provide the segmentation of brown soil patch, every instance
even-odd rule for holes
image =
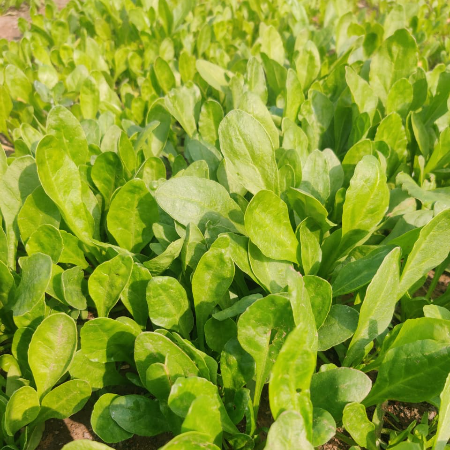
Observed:
[[[0,39],[4,38],[8,40],[19,40],[21,36],[21,33],[18,27],[17,22],[19,18],[24,18],[30,20],[29,5],[25,3],[18,9],[11,9],[6,12],[2,15],[0,15]],[[61,9],[67,4],[69,0],[54,0],[59,9]]]
[[[44,434],[40,443],[36,450],[60,450],[66,444],[75,440],[86,439],[104,443],[94,432],[91,426],[90,421],[92,410],[92,404],[88,404],[85,408],[68,419],[60,420],[53,419],[46,422]],[[168,432],[151,438],[138,436],[134,436],[128,440],[115,444],[106,444],[116,450],[157,450],[166,444],[172,437]]]

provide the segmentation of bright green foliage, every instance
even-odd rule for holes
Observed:
[[[44,10],[31,10],[31,20],[19,19],[20,41],[0,40],[0,134],[0,243],[0,448],[7,450],[36,450],[48,419],[65,419],[85,408],[92,409],[91,427],[102,442],[77,441],[66,445],[64,450],[105,450],[133,436],[157,439],[162,450],[315,449],[336,436],[351,448],[443,450],[449,437],[450,293],[437,288],[439,277],[450,268],[450,45],[448,34],[449,3],[443,0],[386,2],[275,0],[226,1],[162,0],[71,1],[60,11],[52,0],[46,0]],[[400,429],[386,411],[385,402],[428,402],[438,410],[438,417]]]

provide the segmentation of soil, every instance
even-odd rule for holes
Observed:
[[[94,432],[91,426],[90,421],[93,405],[90,401],[81,411],[69,418],[64,420],[53,419],[46,422],[43,436],[37,450],[60,450],[66,444],[75,440],[85,439],[104,443]],[[150,438],[146,437],[136,436],[116,444],[106,444],[116,450],[157,450],[166,444],[173,436],[168,433],[166,433]]]
[[[0,39],[4,38],[8,40],[19,40],[21,36],[21,33],[17,25],[18,18],[24,18],[30,20],[29,5],[24,3],[19,9],[12,8],[0,16]],[[54,0],[59,9],[61,9],[67,4],[69,0]]]
[[[439,279],[436,287],[433,292],[432,297],[434,299],[444,294],[446,291],[450,283],[450,276],[448,272],[444,272]],[[420,288],[414,296],[425,296],[432,281],[434,277],[434,271],[430,271],[427,279],[423,287]]]

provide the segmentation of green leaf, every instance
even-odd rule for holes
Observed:
[[[357,165],[346,194],[343,210],[342,225],[342,236],[353,244],[354,236],[358,239],[359,234],[366,236],[370,235],[375,229],[384,216],[387,210],[389,202],[389,190],[386,181],[386,177],[377,159],[372,156],[364,156]]]
[[[373,57],[370,66],[370,84],[374,91],[380,98],[385,103],[390,89],[396,81],[402,78],[407,78],[417,66],[418,60],[418,54],[417,45],[415,40],[406,29],[399,29],[394,34],[384,41]]]
[[[28,255],[39,253],[50,256],[54,264],[57,264],[61,255],[63,248],[63,241],[59,230],[52,225],[45,224],[40,226],[32,233],[27,242],[25,247]]]
[[[402,271],[398,295],[401,296],[417,282],[422,276],[426,275],[429,271],[437,266],[447,257],[450,250],[450,210],[447,209],[435,216],[427,225],[422,228],[418,239],[415,243],[413,248]]]
[[[321,327],[329,313],[332,302],[332,289],[330,284],[325,280],[316,276],[304,276],[303,280],[310,299],[311,306],[317,328]]]
[[[31,340],[28,352],[28,360],[34,379],[39,397],[43,398],[67,371],[73,359],[76,350],[77,342],[77,331],[75,321],[70,317],[63,313],[51,315],[42,321],[35,331]]]
[[[206,434],[195,432],[187,432],[175,437],[168,443],[163,447],[159,450],[219,450],[219,447],[210,442],[211,437]]]
[[[228,87],[230,79],[233,77],[233,73],[230,72],[217,65],[205,60],[199,59],[196,62],[196,66],[197,70],[202,78],[211,86],[215,89],[220,92],[226,92],[226,88]]]
[[[194,324],[193,317],[186,292],[182,286],[175,278],[169,277],[154,277],[148,283],[146,293],[148,308],[151,321],[154,325],[179,332],[183,337],[188,338]]]
[[[149,243],[153,236],[152,225],[160,220],[156,202],[146,187],[144,182],[138,179],[133,179],[124,185],[115,195],[110,207],[107,218],[108,230],[114,237],[120,246],[134,253],[138,253]]]
[[[0,197],[0,207],[6,227],[8,250],[8,267],[15,268],[16,260],[15,262],[17,242],[19,238],[19,229],[17,225],[18,214],[27,197],[39,186],[39,180],[37,176],[35,160],[30,156],[24,156],[16,159],[8,166],[0,181],[0,191],[2,194]]]
[[[43,188],[39,186],[27,197],[17,216],[17,222],[20,232],[20,236],[23,242],[26,243],[30,236],[42,225],[51,225],[57,228],[59,228],[61,217],[58,209],[51,199],[48,197]]]
[[[359,315],[357,311],[353,308],[345,305],[332,305],[330,310],[323,324],[319,330],[319,342],[318,347],[319,351],[325,351],[343,342],[344,342],[352,336],[357,328]]]
[[[244,219],[242,211],[239,207],[230,197],[228,193],[219,183],[209,180],[193,177],[180,177],[178,178],[173,178],[161,185],[156,192],[156,199],[159,206],[175,220],[185,226],[192,222],[202,230],[204,230],[208,222],[225,230],[244,234]]]
[[[82,114],[85,119],[95,119],[99,110],[100,96],[99,90],[95,81],[92,77],[87,77],[83,82],[81,86],[80,95],[80,106]]]
[[[239,110],[233,110],[222,121],[219,127],[219,135],[221,150],[227,161],[227,168],[235,174],[242,185],[248,190],[254,194],[261,190],[266,189],[278,193],[278,174],[273,145],[268,134],[261,123],[246,112]]]
[[[270,113],[258,95],[248,91],[243,94],[239,105],[239,109],[249,114],[258,121],[262,125],[269,136],[273,147],[276,150],[279,146],[279,132],[273,121]]]
[[[170,113],[180,124],[189,136],[192,137],[197,130],[197,120],[199,113],[199,109],[200,93],[196,85],[189,83],[186,85],[172,89],[165,97],[165,106]],[[159,156],[155,154],[152,156]]]
[[[160,57],[158,57],[155,61],[153,66],[158,83],[162,89],[166,95],[171,89],[175,87],[175,77],[169,65],[165,60]]]
[[[218,131],[219,125],[222,120],[224,115],[223,110],[221,106],[217,101],[213,100],[208,100],[203,103],[200,113],[199,120],[199,132],[204,140],[213,145],[215,145],[219,138]],[[217,154],[220,160],[220,153]]]
[[[338,272],[337,276],[332,285],[333,287],[333,296],[336,297],[356,291],[363,287],[371,281],[385,258],[392,249],[390,246],[382,246],[369,253],[369,254],[347,264]]]
[[[88,146],[84,132],[80,124],[73,114],[67,108],[60,106],[55,106],[49,113],[47,119],[47,134],[53,136],[57,142],[56,147],[63,152],[78,166],[89,161],[89,155]],[[65,159],[62,155],[60,159]]]
[[[70,380],[58,386],[48,393],[42,400],[40,412],[36,420],[37,423],[46,421],[50,419],[66,419],[82,409],[89,399],[91,395],[91,388],[88,382],[81,380]]]
[[[220,321],[212,317],[206,321],[204,328],[205,338],[208,347],[220,354],[224,347],[229,340],[237,337],[237,328],[236,324],[232,319],[228,318]]]
[[[299,189],[289,188],[286,193],[289,204],[299,217],[301,221],[311,216],[324,232],[330,229],[332,223],[327,219],[328,213],[327,209],[313,196],[309,193]]]
[[[52,268],[52,262],[49,256],[40,253],[21,259],[22,271],[22,277],[19,285],[15,292],[14,301],[12,308],[14,316],[20,316],[32,310],[37,305],[44,295],[51,278]]]
[[[97,267],[89,278],[88,283],[89,293],[96,306],[99,317],[107,317],[112,309],[118,301],[122,292],[127,284],[130,278],[133,266],[133,261],[131,257],[119,254],[112,259],[101,264]]]
[[[440,395],[440,399],[441,401],[439,409],[439,417],[438,424],[433,447],[433,450],[444,450],[450,437],[450,417],[449,413],[450,401],[450,376],[448,376],[444,387]]]
[[[183,433],[194,431],[206,433],[215,444],[221,445],[222,441],[222,428],[219,411],[217,409],[217,403],[214,398],[204,395],[200,395],[192,402],[184,420],[182,424],[181,431]],[[208,411],[208,416],[204,415],[204,411]]]
[[[245,212],[245,225],[247,233],[250,238],[266,256],[273,259],[297,262],[296,251],[297,253],[298,242],[293,231],[290,223],[287,205],[276,195],[270,191],[263,190],[258,192],[251,200]],[[268,234],[266,230],[277,230],[276,234]]]
[[[345,405],[352,402],[361,402],[370,392],[372,385],[371,381],[368,376],[358,370],[347,368],[337,368],[314,374],[312,378],[311,387],[311,400],[315,406],[328,411],[336,421],[342,420],[342,415]]]
[[[275,360],[284,342],[287,335],[294,327],[294,321],[289,300],[279,295],[270,295],[253,303],[240,317],[238,324],[238,340],[242,347],[254,358],[256,365],[256,384],[254,390],[253,402],[256,416],[259,408],[261,392]]]
[[[360,362],[364,355],[364,349],[371,341],[384,332],[391,322],[394,312],[396,303],[398,299],[400,254],[400,248],[394,248],[385,258],[372,280],[367,289],[365,297],[360,310],[358,325],[348,349],[344,364],[349,365],[354,365]]]
[[[194,400],[200,395],[209,397],[214,402],[214,409],[218,410],[220,414],[220,418],[224,431],[234,434],[238,432],[228,415],[219,395],[217,386],[208,381],[203,378],[197,377],[188,377],[190,378],[179,377],[172,386],[168,401],[169,408],[177,415],[184,418],[188,415],[189,410]]]
[[[85,294],[85,284],[84,273],[80,266],[75,266],[75,267],[68,269],[62,273],[61,278],[63,292],[64,296],[64,300],[72,307],[79,310],[85,310],[87,306],[87,302]]]
[[[235,270],[233,261],[227,252],[220,249],[212,248],[202,256],[193,275],[192,282],[192,290],[194,301],[197,331],[200,348],[204,347],[204,326],[207,319],[216,305],[218,304],[222,305],[227,302],[223,299],[227,295],[235,274]]]
[[[387,399],[392,400],[411,402],[419,402],[431,400],[441,392],[444,386],[447,376],[450,371],[450,348],[448,343],[439,342],[429,339],[424,339],[391,348],[386,354],[380,367],[376,381],[371,392],[364,402],[366,406],[381,403]]]
[[[80,333],[81,341],[81,347],[83,354],[92,361],[97,362],[104,363],[122,361],[132,361],[132,355],[135,341],[138,334],[132,327],[120,321],[107,318],[97,318],[86,323],[82,328]]]
[[[128,439],[134,435],[126,431],[122,428],[111,418],[110,407],[114,400],[120,398],[119,395],[113,394],[104,394],[97,401],[94,406],[91,418],[91,425],[94,431],[104,442],[111,443],[116,443]]]
[[[31,103],[32,97],[32,86],[30,82],[24,73],[17,67],[11,64],[5,67],[5,72],[4,79],[9,91],[13,99],[20,102],[24,102]]]
[[[271,372],[269,387],[269,394],[270,406],[273,417],[277,419],[283,411],[288,411],[290,410],[299,412],[305,420],[305,426],[308,439],[312,439],[312,416],[310,406],[309,392],[311,380],[315,370],[316,365],[317,343],[317,333],[315,329],[315,324],[311,324],[306,321],[303,325],[298,326],[289,334],[278,355]]]
[[[378,99],[373,90],[372,87],[349,66],[345,67],[345,78],[352,95],[354,101],[358,107],[360,114],[367,113],[372,120],[378,105]]]
[[[6,410],[4,413],[4,424],[6,433],[10,436],[12,436],[23,427],[34,421],[38,415],[40,410],[39,398],[37,392],[32,388],[28,386],[23,386],[14,392],[11,396],[6,406]]]
[[[6,135],[6,137],[10,137],[9,136],[7,121],[13,108],[13,104],[9,93],[5,86],[0,86],[0,132]]]
[[[406,78],[402,78],[394,83],[388,94],[386,105],[386,113],[389,114],[392,112],[396,112],[402,116],[402,117],[406,117],[413,100],[413,88],[410,82]]]
[[[262,63],[255,57],[253,56],[249,58],[247,64],[247,68],[246,77],[248,88],[250,91],[256,94],[260,97],[264,104],[266,104],[268,95],[264,69]]]
[[[107,386],[119,385],[125,383],[125,379],[119,374],[115,366],[115,363],[104,363],[94,362],[90,360],[79,350],[75,355],[69,370],[71,377],[88,382],[92,389],[95,390],[101,389]]]
[[[248,257],[252,271],[258,282],[267,292],[274,293],[279,293],[288,285],[288,276],[287,272],[292,265],[286,261],[279,261],[268,258],[260,251],[256,245],[249,241],[248,246]]]
[[[140,395],[126,395],[124,396],[118,396],[114,398],[109,407],[112,419],[122,428],[129,433],[141,436],[155,436],[163,432],[168,431],[168,427],[160,408],[159,402]]]
[[[372,450],[377,449],[376,440],[376,428],[374,424],[369,421],[365,407],[359,403],[350,403],[344,408],[343,417],[343,424],[345,428],[356,442],[359,446]]]
[[[81,241],[75,236],[63,230],[59,230],[63,241],[63,250],[59,259],[59,263],[64,263],[77,265],[84,269],[88,268],[88,264],[85,258],[83,249]]]
[[[375,136],[375,142],[382,141],[389,145],[390,149],[397,155],[399,161],[406,161],[407,145],[408,142],[405,129],[400,115],[394,112],[384,117],[378,126],[376,135]]]
[[[91,170],[91,177],[96,187],[102,195],[104,200],[104,209],[108,210],[113,193],[119,186],[123,184],[123,167],[118,155],[116,153],[108,151],[97,156]]]
[[[306,430],[305,421],[300,413],[293,411],[284,411],[270,428],[267,439],[267,448],[275,450],[288,450],[298,446],[303,449],[308,450],[313,450],[314,448],[312,444],[308,439]]]
[[[167,337],[161,334],[152,332],[143,332],[136,338],[134,356],[138,372],[142,383],[156,398],[166,400],[175,379],[174,375],[190,377],[199,375],[199,370],[189,356]],[[164,382],[162,379],[162,373],[153,369],[156,368],[163,369],[166,379]],[[171,365],[175,365],[175,370],[178,373],[171,373],[170,368]],[[152,376],[155,372],[157,376]]]
[[[320,54],[318,49],[312,40],[308,40],[295,58],[295,66],[300,83],[304,90],[308,89],[319,74],[321,65]]]
[[[320,247],[320,229],[317,224],[313,219],[305,219],[299,226],[298,233],[300,244],[301,261],[305,275],[315,275],[318,271],[320,267],[322,259],[322,251]]]
[[[336,431],[336,423],[331,414],[327,411],[323,409],[319,408],[313,408],[313,433],[312,442],[315,448],[326,443],[335,435]]]
[[[133,266],[131,274],[127,284],[121,294],[121,298],[122,302],[138,324],[144,329],[145,329],[148,319],[148,308],[145,296],[146,294],[147,286],[152,277],[149,271],[145,267],[133,262]]]
[[[53,137],[48,136],[40,141],[36,151],[36,162],[38,169],[39,178],[46,193],[53,201],[57,206],[65,222],[78,238],[83,241],[88,241],[93,237],[94,229],[94,220],[84,203],[82,197],[82,186],[80,174],[76,165],[67,154],[60,149],[58,140]]]

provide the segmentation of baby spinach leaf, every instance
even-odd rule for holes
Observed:
[[[217,450],[220,448],[210,442],[210,436],[206,434],[193,431],[187,432],[175,437],[160,450],[197,450],[201,449],[210,450]]]
[[[54,264],[57,264],[61,255],[63,248],[63,241],[59,230],[52,225],[44,224],[37,228],[30,236],[25,247],[28,255],[32,255],[38,253],[44,254],[50,256]]]
[[[139,324],[144,330],[148,319],[148,306],[145,297],[148,284],[152,277],[149,271],[145,267],[133,262],[132,271],[129,280],[121,294],[121,298],[122,302],[138,324]]]
[[[149,243],[153,236],[152,224],[158,222],[159,216],[157,205],[155,200],[146,187],[144,182],[138,179],[133,179],[124,185],[115,195],[110,207],[107,218],[108,229],[120,246],[134,253],[138,253]]]
[[[44,422],[50,419],[63,419],[67,418],[81,410],[90,398],[91,394],[91,388],[88,382],[81,380],[70,380],[56,387],[43,397],[41,404],[41,409],[35,422]]]
[[[343,417],[343,424],[345,428],[356,442],[359,446],[372,450],[377,449],[376,442],[376,427],[367,417],[367,413],[365,407],[359,403],[350,403],[344,408]]]
[[[73,114],[66,108],[62,106],[55,106],[50,112],[47,119],[47,131],[48,135],[54,136],[57,142],[56,146],[62,151],[78,166],[87,162],[89,158],[88,146],[84,132],[80,124]]]
[[[323,324],[319,329],[319,341],[318,348],[321,352],[327,350],[343,342],[352,337],[356,330],[358,325],[358,321],[359,317],[358,313],[355,309],[345,305],[332,305],[328,314]]]
[[[443,450],[447,443],[450,436],[450,428],[449,403],[450,381],[450,376],[448,376],[445,384],[440,396],[441,401],[439,411],[439,419],[434,443],[433,450]]]
[[[50,256],[40,253],[36,253],[21,260],[22,270],[22,276],[20,283],[15,292],[14,301],[11,308],[15,316],[20,316],[32,310],[37,305],[44,295],[51,278],[52,270],[52,262]]]
[[[395,305],[398,299],[399,279],[399,269],[400,249],[397,247],[388,254],[379,268],[368,287],[360,311],[358,326],[354,334],[345,359],[344,364],[349,365],[353,365],[360,362],[364,354],[364,348],[374,339],[385,331],[392,319],[394,313]]]
[[[91,424],[94,431],[104,442],[111,443],[119,442],[127,439],[133,436],[133,434],[126,431],[115,422],[111,416],[110,407],[115,399],[120,398],[119,395],[113,394],[104,394],[99,399],[94,406],[91,418]]]
[[[268,434],[267,441],[267,445],[270,449],[279,450],[287,450],[298,444],[302,449],[311,450],[314,448],[311,442],[308,440],[306,430],[304,419],[300,413],[293,411],[286,411],[282,413],[271,427]]]
[[[76,350],[77,340],[77,331],[75,321],[69,316],[63,313],[57,313],[49,316],[41,322],[34,333],[29,346],[28,355],[28,360],[34,379],[39,397],[43,398],[61,378],[67,371],[73,359]]]
[[[158,189],[156,193],[156,198],[158,205],[176,221],[186,226],[190,223],[194,223],[200,230],[204,230],[208,221],[226,231],[230,231],[245,234],[244,227],[244,217],[238,205],[230,198],[228,193],[219,183],[209,180],[193,177],[181,177],[174,178],[162,184]]]
[[[109,408],[112,419],[122,428],[129,433],[141,436],[154,436],[168,430],[167,424],[160,409],[159,402],[140,395],[116,396],[110,404]]]
[[[294,327],[294,323],[291,306],[289,300],[279,295],[270,295],[254,302],[240,317],[238,324],[238,340],[242,347],[254,358],[256,365],[256,384],[254,390],[253,402],[256,416],[259,408],[261,393],[274,362],[284,342],[287,335]]]
[[[14,392],[11,396],[6,406],[6,409],[4,413],[4,424],[6,433],[10,436],[14,436],[17,431],[35,420],[38,415],[40,410],[39,397],[36,391],[32,387],[24,386]]]
[[[320,372],[313,375],[311,383],[311,399],[314,405],[327,411],[331,414],[336,421],[341,421],[343,411],[346,404],[354,402],[361,402],[370,392],[372,385],[371,381],[367,375],[357,370],[343,367]]]
[[[447,256],[450,250],[450,236],[449,232],[450,214],[450,210],[444,210],[430,221],[420,232],[419,238],[415,243],[413,248],[402,271],[399,289],[399,296],[403,295],[416,281],[442,262]]]
[[[304,419],[305,423],[305,429],[308,439],[312,439],[312,422],[311,405],[309,395],[309,390],[312,376],[315,370],[317,349],[317,335],[314,324],[311,328],[306,322],[304,326],[298,326],[289,334],[278,355],[271,372],[271,376],[269,386],[269,396],[272,415],[277,419],[283,411],[296,411],[300,413]]]
[[[61,216],[58,209],[51,199],[47,195],[41,186],[38,186],[26,199],[17,216],[17,222],[20,232],[20,236],[23,242],[26,243],[32,233],[36,231],[39,226],[44,225],[51,225],[57,228],[59,228]]]
[[[391,348],[386,354],[380,367],[377,379],[370,394],[363,402],[367,406],[380,403],[388,399],[411,402],[427,401],[439,394],[444,386],[447,375],[450,370],[449,357],[449,348],[448,343],[439,342],[429,339],[424,339]]]
[[[265,189],[278,193],[278,174],[275,157],[274,148],[269,136],[261,123],[246,112],[239,110],[234,110],[227,115],[221,123],[219,127],[219,135],[221,150],[227,161],[227,167],[235,174],[242,185],[248,190],[254,194],[261,190]]]
[[[90,360],[96,362],[104,363],[120,361],[132,361],[132,354],[136,338],[139,333],[125,323],[115,320],[107,318],[97,318],[86,323],[82,328],[80,333],[82,353]]]
[[[82,184],[80,174],[76,165],[66,153],[59,148],[59,142],[53,137],[47,136],[40,142],[36,151],[36,162],[38,169],[39,179],[46,193],[58,207],[64,220],[77,237],[84,242],[89,242],[94,233],[94,220],[83,201],[82,194]]]
[[[272,259],[297,262],[297,257],[296,255],[298,243],[290,223],[287,205],[275,194],[270,191],[263,190],[258,192],[252,199],[247,208],[245,214],[245,225],[247,233],[254,244],[258,246],[262,253]],[[278,229],[276,236],[269,237],[267,233],[267,229]]]
[[[149,315],[152,323],[158,326],[179,332],[183,337],[188,338],[194,324],[193,317],[186,292],[182,286],[175,278],[169,277],[153,277],[148,283],[146,293]]]
[[[417,66],[418,57],[417,52],[417,45],[415,40],[406,29],[399,29],[391,36],[385,40],[374,56],[370,68],[370,84],[376,94],[385,102],[387,98],[387,94],[394,83],[401,78],[408,77]]]
[[[228,294],[228,290],[233,280],[235,273],[234,263],[228,253],[220,249],[211,249],[202,256],[193,275],[192,282],[192,289],[194,301],[197,331],[200,348],[204,347],[204,326],[209,315],[217,304],[228,306],[223,298]]]
[[[89,293],[95,303],[99,317],[107,317],[112,309],[118,301],[121,294],[128,282],[130,278],[133,266],[132,258],[128,256],[124,256],[119,254],[112,259],[101,264],[97,267],[89,278],[88,283]]]

